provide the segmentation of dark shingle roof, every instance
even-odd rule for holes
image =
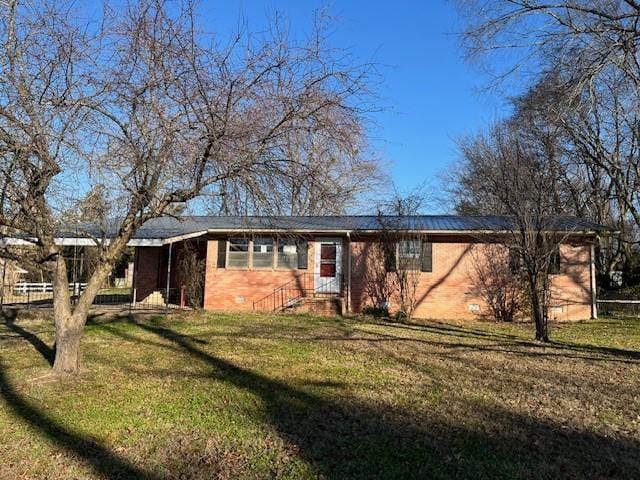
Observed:
[[[386,229],[405,229],[428,232],[495,231],[508,229],[512,221],[509,217],[499,216],[420,215],[403,217],[385,216],[237,216],[199,216],[163,217],[150,220],[139,229],[133,238],[140,239],[161,239],[210,231],[226,232],[244,230],[304,231],[318,233],[325,233],[349,231],[353,233]],[[574,231],[578,232],[607,230],[607,227],[582,219],[571,217],[558,217],[551,220],[554,228],[561,231]],[[107,237],[113,235],[116,231],[107,228]],[[72,236],[70,231],[66,236]]]

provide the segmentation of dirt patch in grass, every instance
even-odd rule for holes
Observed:
[[[97,318],[87,328],[82,351],[87,372],[78,378],[43,384],[28,381],[47,371],[46,349],[52,346],[53,328],[44,320],[0,325],[0,457],[0,477],[59,478],[531,478],[640,478],[640,320],[606,320],[553,326],[553,343],[545,346],[532,341],[532,326],[433,322],[417,325],[294,316],[192,314],[176,317]]]

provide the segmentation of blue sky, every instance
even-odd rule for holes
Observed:
[[[243,0],[238,2],[230,1],[202,2],[206,9],[205,15],[216,23],[216,30],[236,27],[238,18],[241,13],[251,30],[260,29],[269,15],[279,11],[287,18],[292,32],[309,30],[315,11],[323,6],[338,18],[331,39],[334,46],[347,48],[362,61],[372,60],[380,64],[383,81],[379,91],[386,109],[374,117],[378,127],[375,133],[374,146],[389,167],[391,175],[401,190],[407,191],[421,182],[438,183],[438,176],[457,158],[455,138],[475,132],[505,114],[507,104],[498,95],[486,92],[487,79],[476,66],[471,66],[464,61],[455,33],[459,29],[460,21],[452,2],[441,0],[378,2],[362,0],[337,1],[333,3],[308,0]]]

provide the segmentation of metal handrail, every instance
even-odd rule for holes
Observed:
[[[276,288],[273,292],[258,300],[253,302],[253,310],[270,310],[274,312],[283,310],[288,307],[296,304],[300,299],[308,296],[317,294],[338,295],[342,293],[343,289],[343,276],[339,275],[337,279],[337,287],[338,291],[333,290],[336,285],[333,281],[329,281],[316,285],[315,278],[325,278],[318,275],[320,274],[310,273],[302,273],[295,278]]]

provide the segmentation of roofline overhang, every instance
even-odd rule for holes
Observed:
[[[134,247],[157,247],[198,237],[208,234],[290,234],[313,235],[341,235],[345,236],[362,235],[372,235],[380,233],[384,230],[377,229],[357,230],[329,230],[307,229],[280,229],[262,228],[258,229],[239,228],[235,229],[209,229],[186,234],[168,237],[142,238],[132,238],[126,245]],[[407,234],[444,236],[449,235],[462,235],[469,236],[506,235],[514,232],[507,230],[422,230],[418,229],[402,230],[398,229],[397,232]],[[109,238],[100,239],[84,237],[58,237],[54,239],[56,245],[63,246],[90,246],[107,245],[111,242]],[[0,248],[8,246],[33,246],[35,239],[29,239],[10,237],[0,238]],[[595,230],[565,230],[553,232],[561,235],[596,236],[603,232]],[[389,232],[395,232],[391,228]]]
[[[206,233],[269,233],[273,234],[282,233],[314,234],[323,235],[347,235],[370,234],[378,234],[386,230],[376,229],[338,230],[298,229],[209,229]],[[393,233],[393,232],[413,234],[430,235],[503,235],[513,233],[513,231],[507,230],[448,230],[392,229],[386,231]],[[554,233],[568,235],[580,235],[585,236],[598,235],[600,231],[594,230],[557,230],[551,232]]]

